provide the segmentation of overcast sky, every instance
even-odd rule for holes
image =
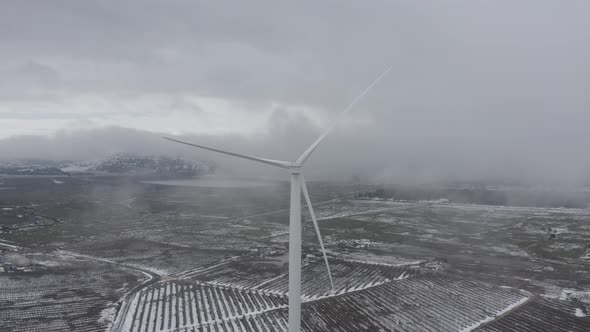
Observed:
[[[287,3],[275,1],[20,1],[2,0],[0,14],[0,159],[31,157],[85,159],[126,150],[142,152],[197,153],[171,146],[148,132],[175,134],[242,152],[294,159],[379,72],[391,65],[392,71],[345,120],[310,161],[318,175],[333,173],[395,176],[409,181],[436,178],[520,177],[575,183],[590,176],[590,1],[294,1]],[[203,158],[214,158],[209,154],[197,154]]]

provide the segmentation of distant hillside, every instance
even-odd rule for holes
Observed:
[[[213,173],[215,166],[211,163],[189,161],[179,158],[171,158],[163,156],[144,156],[129,154],[118,154],[99,161],[87,162],[29,160],[25,160],[6,162],[0,162],[0,176],[49,176],[86,175],[98,175],[98,174],[138,176],[150,176],[168,178],[189,178],[205,174]]]
[[[87,171],[94,172],[101,172],[113,174],[140,175],[154,175],[164,177],[184,178],[193,177],[204,174],[211,173],[214,166],[199,162],[192,162],[179,158],[172,158],[161,156],[141,156],[129,154],[119,154],[97,163],[95,167],[90,167]]]
[[[68,175],[68,173],[64,172],[56,166],[49,165],[36,163],[25,163],[5,162],[0,164],[0,175],[13,176],[40,176],[38,175],[47,176],[61,176]]]
[[[372,190],[358,192],[354,195],[358,199],[389,199],[411,201],[444,201],[452,203],[504,206],[554,207],[575,208],[588,208],[590,203],[590,192],[584,191],[549,190],[540,190],[521,188],[469,187],[456,188],[442,187],[420,187],[388,185]]]

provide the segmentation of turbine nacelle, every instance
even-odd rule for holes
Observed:
[[[302,165],[296,164],[291,164],[289,167],[289,172],[292,174],[297,174],[302,173]]]

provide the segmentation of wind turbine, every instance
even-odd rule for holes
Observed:
[[[318,139],[293,162],[261,158],[195,144],[167,137],[162,138],[175,142],[215,152],[274,166],[289,170],[291,175],[290,198],[289,239],[289,286],[288,295],[289,307],[288,318],[289,332],[299,332],[301,325],[301,248],[302,244],[301,209],[301,193],[303,193],[319,241],[332,289],[334,292],[334,285],[325,249],[315,214],[313,209],[304,177],[302,173],[302,168],[310,156],[343,116],[347,113],[384,77],[388,74],[393,67],[389,67],[384,71],[368,86],[343,110],[335,121],[320,135]]]

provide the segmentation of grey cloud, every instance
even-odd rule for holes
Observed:
[[[29,98],[47,98],[46,90],[58,88],[61,84],[58,72],[51,66],[31,60],[27,60],[21,63],[3,68],[0,65],[0,95],[3,99],[12,101],[25,100]]]
[[[312,162],[319,176],[337,173],[328,170],[337,165],[343,174],[363,171],[373,176],[393,173],[408,181],[421,178],[515,176],[577,183],[587,176],[590,162],[584,151],[589,141],[590,99],[590,4],[585,1],[496,1],[492,2],[384,1],[309,1],[286,3],[271,1],[237,2],[221,1],[99,1],[87,2],[59,0],[40,2],[15,1],[0,13],[0,68],[29,68],[19,84],[0,84],[0,96],[30,101],[40,97],[17,93],[32,87],[65,97],[89,94],[109,98],[137,98],[157,94],[172,98],[179,95],[212,96],[238,103],[242,112],[259,112],[271,103],[279,105],[261,133],[246,138],[233,136],[205,137],[195,132],[195,139],[221,146],[279,157],[294,156],[316,137],[321,128],[305,115],[286,111],[287,106],[306,106],[328,119],[341,109],[382,69],[392,64],[392,74],[372,92],[349,119],[359,124],[336,131]],[[90,145],[102,134],[135,142],[148,133],[123,134],[123,129],[88,132]],[[60,136],[50,141],[56,154],[68,145],[67,154],[84,154],[88,151],[64,143],[79,136]],[[30,138],[30,146],[48,144],[46,140]],[[182,106],[162,104],[162,114]],[[112,113],[132,111],[115,105]],[[120,148],[141,149],[135,143]],[[164,151],[169,147],[155,142]],[[97,147],[96,153],[108,152]]]

